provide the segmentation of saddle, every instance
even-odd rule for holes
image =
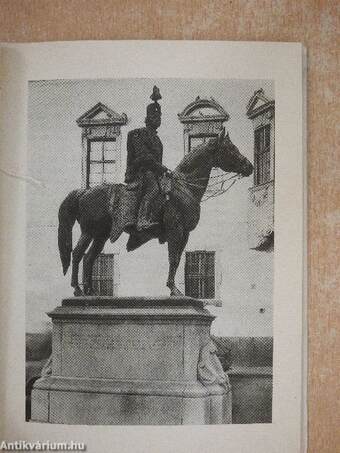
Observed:
[[[159,184],[160,190],[158,196],[154,201],[154,209],[157,214],[156,218],[158,225],[151,229],[141,231],[137,231],[138,213],[142,196],[141,191],[142,181],[138,180],[132,183],[117,185],[115,190],[111,197],[110,204],[110,214],[112,218],[112,227],[110,237],[110,242],[115,242],[124,230],[130,235],[127,245],[127,251],[135,250],[136,248],[154,238],[158,239],[161,244],[166,241],[166,231],[163,219],[166,205],[170,200],[175,204],[177,213],[181,213],[181,219],[186,229],[190,231],[195,227],[198,221],[200,212],[199,204],[192,196],[190,192],[173,176],[163,175],[159,180]]]

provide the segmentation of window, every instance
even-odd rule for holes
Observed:
[[[114,254],[107,254],[101,253],[97,258],[94,264],[92,273],[93,289],[96,295],[105,296],[114,296]],[[86,260],[86,255],[84,260]]]
[[[115,139],[108,140],[90,140],[88,144],[88,153],[87,176],[87,187],[93,187],[104,182],[109,183],[113,183],[115,179],[119,157],[119,150]]]
[[[217,134],[199,134],[197,135],[190,135],[189,138],[189,152],[191,151],[198,146],[202,144],[208,143],[208,141],[212,138],[218,137],[217,136]]]
[[[215,251],[194,251],[192,252],[186,252],[185,271],[185,295],[190,297],[210,299],[215,297]]]
[[[270,169],[270,125],[265,125],[255,130],[254,136],[255,146],[255,162],[254,181],[255,185],[262,184],[271,180]]]

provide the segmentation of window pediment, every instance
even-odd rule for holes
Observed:
[[[119,114],[100,102],[93,107],[76,120],[78,125],[81,127],[96,125],[125,125],[127,122],[127,116],[125,113]]]
[[[249,101],[247,107],[247,111],[246,111],[248,118],[253,118],[262,113],[270,109],[273,109],[275,105],[275,101],[271,99],[264,95],[264,91],[261,87],[261,89],[255,91],[253,95]]]
[[[179,120],[183,123],[187,122],[200,121],[225,121],[229,119],[229,115],[228,114],[221,105],[216,102],[213,98],[207,99],[202,99],[198,96],[195,101],[186,106],[182,112],[178,114]]]

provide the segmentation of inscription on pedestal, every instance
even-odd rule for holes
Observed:
[[[140,379],[178,379],[182,377],[184,372],[184,366],[182,358],[183,352],[183,328],[179,326],[159,325],[124,325],[120,324],[112,325],[100,324],[96,325],[83,323],[78,325],[64,325],[62,336],[62,376],[68,376],[121,379],[135,378]]]
[[[154,340],[152,343],[148,343],[144,338],[140,339],[124,338],[117,336],[113,338],[109,338],[101,333],[90,333],[86,335],[83,333],[75,332],[71,332],[62,340],[65,347],[73,347],[85,349],[93,349],[98,350],[102,349],[107,350],[118,350],[125,351],[134,350],[135,352],[148,350],[152,349],[161,350],[167,349],[172,350],[172,348],[177,347],[182,340],[182,335],[167,335],[162,338]]]

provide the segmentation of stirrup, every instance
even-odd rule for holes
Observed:
[[[146,230],[160,226],[158,222],[145,221],[141,221],[141,222],[137,224],[137,231],[141,231]]]

